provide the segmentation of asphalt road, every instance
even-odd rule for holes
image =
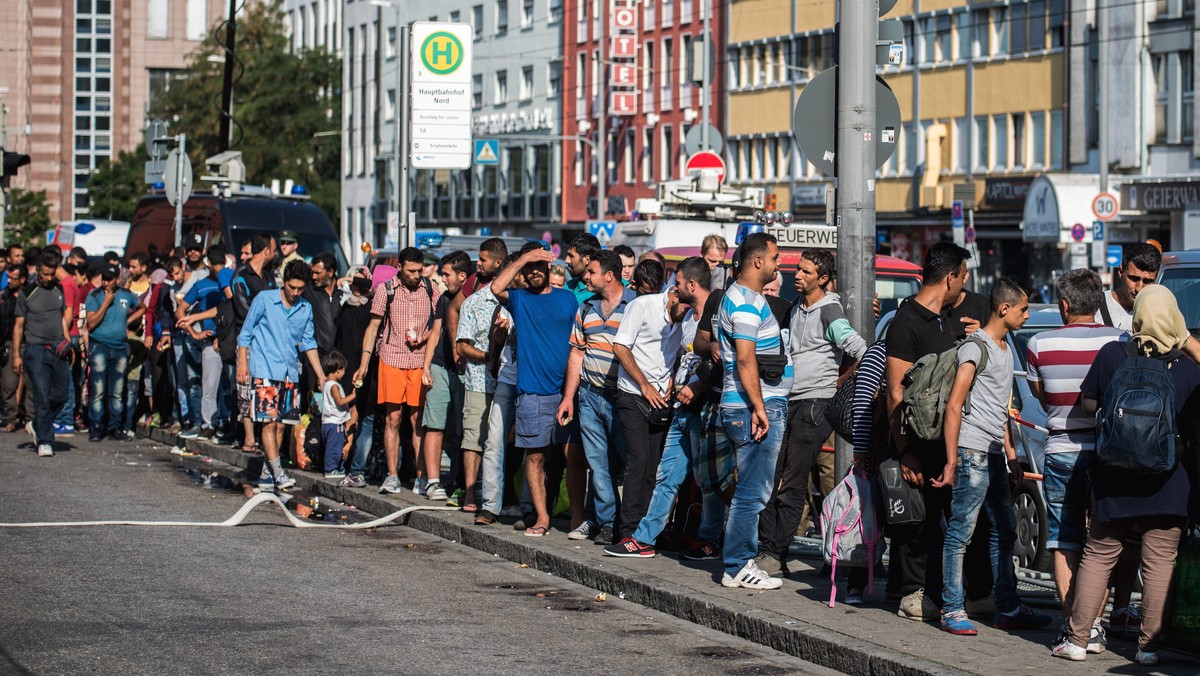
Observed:
[[[408,528],[392,526],[368,532],[291,529],[279,513],[261,506],[243,526],[233,528],[121,527],[0,529],[0,563],[7,579],[0,592],[0,673],[232,673],[236,672],[448,674],[485,671],[499,674],[564,673],[829,674],[829,670],[610,596],[597,603],[595,591]],[[111,519],[223,521],[245,501],[240,492],[202,481],[150,441],[89,443],[81,438],[52,458],[37,458],[28,435],[0,435],[0,522],[26,522]]]

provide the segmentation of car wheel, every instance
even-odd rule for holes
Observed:
[[[1042,572],[1050,572],[1051,553],[1046,549],[1046,510],[1036,483],[1031,480],[1026,480],[1021,483],[1013,497],[1016,520],[1017,535],[1013,555],[1018,566]]]

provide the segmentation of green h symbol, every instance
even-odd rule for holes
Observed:
[[[435,63],[443,59],[448,66],[452,61],[453,44],[449,41],[443,41],[439,42],[434,42],[431,46],[431,62]]]

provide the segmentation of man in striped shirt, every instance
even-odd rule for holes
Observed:
[[[1045,449],[1043,488],[1046,501],[1048,526],[1047,549],[1053,552],[1053,567],[1056,586],[1068,621],[1073,595],[1073,577],[1078,567],[1086,534],[1086,521],[1089,498],[1088,470],[1093,456],[1095,437],[1095,416],[1087,414],[1081,407],[1080,386],[1100,349],[1110,342],[1128,338],[1121,329],[1098,324],[1093,319],[1104,300],[1103,284],[1095,271],[1080,268],[1068,271],[1057,279],[1059,307],[1064,323],[1063,327],[1033,335],[1027,346],[1027,380],[1047,411],[1048,438]],[[1096,652],[1103,650],[1101,630],[1095,626],[1089,648]],[[1123,596],[1128,606],[1128,592],[1118,595],[1117,602]],[[1120,609],[1114,602],[1114,615]]]
[[[577,396],[584,453],[591,470],[591,480],[584,521],[567,535],[570,539],[582,540],[592,537],[597,545],[611,545],[619,504],[617,488],[623,475],[626,452],[625,439],[617,416],[618,364],[613,351],[613,343],[629,302],[636,298],[636,294],[622,284],[620,255],[612,251],[599,250],[589,257],[583,278],[591,295],[584,300],[577,310],[570,340],[571,347],[563,396],[556,419],[574,419]]]
[[[783,581],[764,573],[756,563],[759,516],[771,494],[772,480],[786,425],[788,395],[792,378],[792,367],[783,344],[780,325],[771,312],[761,289],[774,278],[779,265],[779,253],[775,238],[767,233],[755,233],[746,237],[739,247],[738,281],[725,292],[718,315],[720,350],[724,356],[724,379],[720,402],[721,418],[736,458],[738,481],[729,509],[724,548],[725,571],[722,586],[756,589],[778,589]]]

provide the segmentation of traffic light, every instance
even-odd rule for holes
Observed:
[[[7,190],[9,187],[10,177],[17,175],[19,168],[31,164],[31,159],[29,155],[8,151],[4,151],[3,156],[3,170],[0,176],[0,187]]]

